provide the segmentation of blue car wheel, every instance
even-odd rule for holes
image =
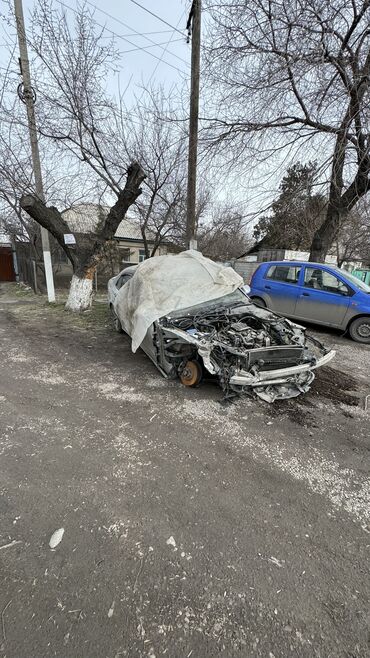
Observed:
[[[361,343],[370,344],[370,316],[366,317],[362,317],[358,318],[352,322],[349,328],[349,332],[352,339],[356,341]]]

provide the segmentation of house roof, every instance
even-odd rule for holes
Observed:
[[[141,241],[143,240],[140,228],[139,222],[133,218],[125,217],[121,222],[115,234],[115,238],[122,239],[127,239]],[[146,233],[148,241],[153,241],[155,237],[153,233],[147,230]]]
[[[67,209],[62,212],[63,217],[72,232],[81,233],[88,233],[96,231],[100,222],[105,219],[109,211],[109,207],[90,203],[85,203]],[[115,235],[117,239],[143,242],[140,226],[139,222],[133,217],[125,217],[119,225]],[[153,232],[147,230],[146,233],[148,241],[154,241],[155,236]]]

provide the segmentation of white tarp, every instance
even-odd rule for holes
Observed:
[[[167,255],[148,259],[139,265],[131,280],[124,285],[118,293],[114,304],[116,312],[125,330],[132,338],[132,351],[135,352],[143,341],[148,329],[153,322],[174,311],[182,309],[227,295],[243,285],[243,280],[232,268],[220,265],[202,256],[200,252],[193,250],[189,250],[176,255]]]

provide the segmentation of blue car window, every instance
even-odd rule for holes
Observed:
[[[298,282],[300,270],[302,268],[288,265],[274,265],[269,268],[267,273],[266,278],[278,281],[292,284],[296,284]]]
[[[315,289],[336,294],[345,295],[349,295],[351,292],[347,285],[334,275],[324,270],[313,267],[306,267],[304,281],[304,286]]]

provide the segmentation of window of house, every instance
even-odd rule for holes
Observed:
[[[301,268],[299,267],[287,265],[274,265],[269,268],[267,274],[267,278],[278,281],[292,284],[296,284],[298,281]]]
[[[304,286],[307,287],[328,292],[344,295],[349,295],[351,291],[337,276],[319,268],[311,267],[306,267],[304,282]]]
[[[139,249],[139,262],[143,262],[146,258],[146,256],[145,249]]]
[[[121,249],[122,259],[123,262],[130,262],[131,258],[131,250],[128,248],[123,248],[125,249]]]

